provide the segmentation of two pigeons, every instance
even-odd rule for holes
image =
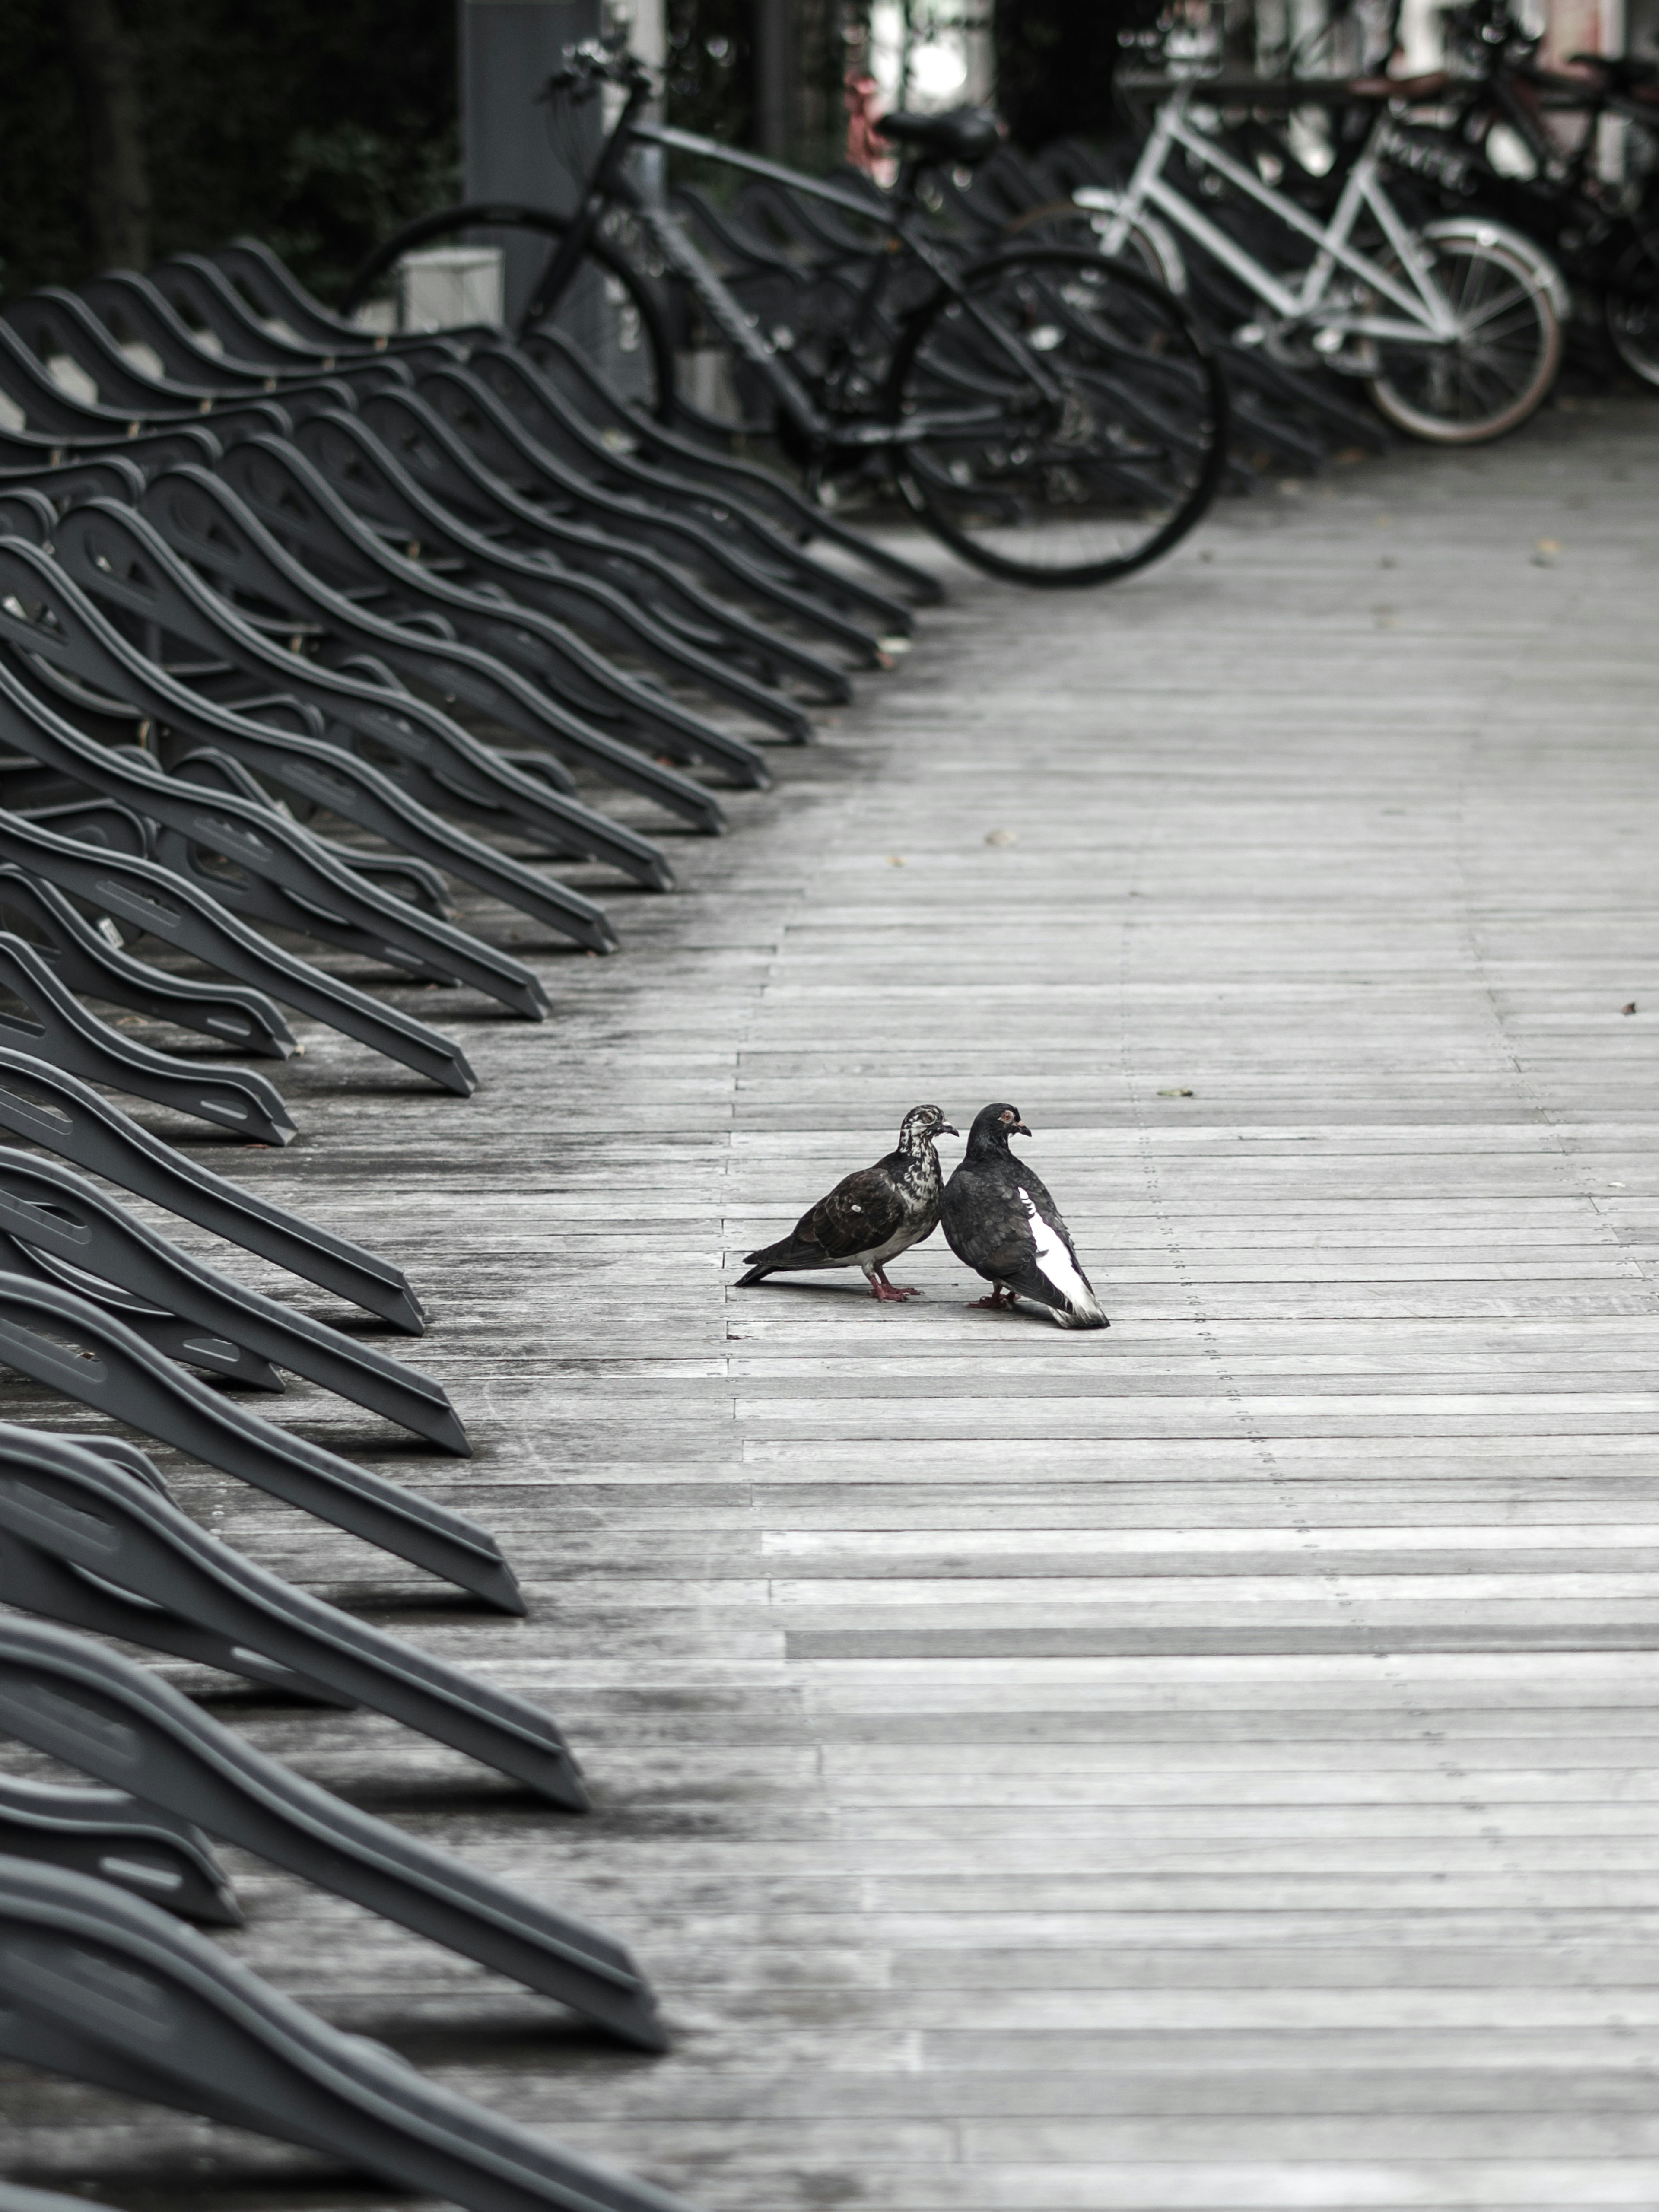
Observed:
[[[749,1269],[737,1286],[754,1286],[773,1273],[860,1267],[878,1301],[901,1301],[920,1293],[888,1279],[886,1267],[941,1224],[955,1255],[993,1285],[980,1305],[1000,1310],[1025,1297],[1047,1309],[1055,1324],[1065,1328],[1103,1328],[1109,1324],[1079,1263],[1072,1236],[1041,1178],[1008,1148],[1010,1137],[1031,1134],[1016,1108],[1000,1103],[985,1106],[972,1124],[964,1158],[946,1182],[943,1180],[934,1142],[940,1134],[957,1135],[937,1105],[915,1107],[903,1120],[896,1149],[871,1167],[848,1176],[803,1216],[790,1236],[745,1257]]]

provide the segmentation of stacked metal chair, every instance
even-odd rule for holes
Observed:
[[[111,1102],[110,1090],[268,1146],[289,1144],[296,1124],[268,1074],[165,1054],[100,1018],[87,998],[183,1027],[244,1059],[283,1061],[295,1009],[464,1099],[477,1080],[453,1039],[290,949],[295,935],[416,982],[467,987],[526,1020],[549,1012],[535,973],[448,913],[457,882],[596,954],[617,943],[602,904],[557,873],[573,863],[660,892],[673,882],[659,828],[717,834],[726,819],[713,782],[753,790],[769,781],[759,737],[805,740],[813,700],[837,700],[908,631],[927,580],[819,517],[770,477],[635,422],[556,335],[527,352],[489,330],[383,342],[331,318],[262,247],[246,245],[0,305],[0,392],[17,424],[0,433],[0,1364],[356,1536],[506,1614],[525,1611],[509,1564],[483,1527],[271,1422],[221,1386],[277,1390],[286,1367],[452,1455],[471,1449],[446,1393],[414,1367],[245,1285],[176,1245],[106,1185],[208,1230],[414,1337],[425,1316],[399,1268],[206,1168]],[[354,1808],[258,1753],[161,1679],[84,1633],[216,1668],[301,1702],[368,1708],[504,1774],[563,1814],[586,1807],[578,1765],[550,1717],[261,1570],[190,1519],[141,1449],[0,1423],[1,1731],[85,1777],[70,1786],[0,1775],[0,2054],[331,2152],[380,2177],[489,2212],[554,2205],[671,2212],[675,2199],[574,2156],[450,2094],[267,1988],[185,1923],[235,1925],[240,1914],[212,1839],[233,1843],[559,2002],[634,2049],[665,2044],[649,1984],[623,1944]],[[0,2182],[0,2212],[35,2212],[60,2201]]]

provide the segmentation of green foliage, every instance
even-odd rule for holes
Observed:
[[[82,221],[65,149],[79,148],[79,129],[56,12],[48,0],[10,0],[0,9],[0,292],[80,271],[82,251]]]
[[[118,0],[123,17],[141,43],[156,254],[212,244],[243,231],[264,236],[324,297],[337,290],[368,248],[406,219],[459,195],[454,0]],[[88,274],[88,252],[80,192],[84,159],[66,52],[54,0],[8,0],[0,9],[0,289],[9,292]]]

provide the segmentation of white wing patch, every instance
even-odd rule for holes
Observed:
[[[1063,1240],[1042,1218],[1024,1187],[1017,1187],[1017,1194],[1028,1215],[1035,1246],[1037,1267],[1056,1292],[1069,1304],[1091,1317],[1101,1311],[1097,1301],[1075,1266]]]

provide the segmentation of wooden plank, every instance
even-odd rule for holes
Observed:
[[[278,1984],[484,2101],[726,2212],[880,2203],[897,2212],[1571,2212],[1659,2200],[1659,1125],[1655,1099],[1651,526],[1659,470],[1646,401],[1588,401],[1478,454],[1405,452],[1224,508],[1170,563],[1109,593],[1020,595],[957,571],[901,669],[776,764],[775,793],[732,795],[726,841],[668,836],[685,889],[653,899],[577,869],[624,930],[619,958],[584,958],[481,900],[461,905],[543,975],[554,1014],[536,1030],[461,992],[388,992],[462,1039],[483,1079],[473,1101],[442,1099],[325,1030],[282,1073],[305,1133],[288,1152],[249,1152],[154,1115],[204,1158],[399,1261],[433,1309],[431,1334],[396,1348],[452,1391],[477,1455],[444,1462],[325,1393],[296,1385],[275,1415],[495,1527],[532,1599],[525,1622],[485,1619],[382,1555],[164,1452],[185,1505],[251,1554],[555,1711],[581,1752],[596,1811],[570,1820],[377,1717],[270,1705],[182,1662],[166,1669],[263,1747],[420,1833],[625,1936],[659,1983],[677,2039],[659,2063],[618,2053],[505,1982],[234,1853],[249,1924],[221,1941]],[[925,1300],[878,1310],[847,1279],[735,1291],[736,1262],[933,1097],[956,1118],[1012,1096],[1114,1318],[1103,1337],[968,1310],[978,1290],[938,1240],[905,1261]],[[0,2170],[145,2212],[380,2212],[395,2200],[296,2150],[0,2068]],[[350,1320],[325,1296],[170,1220],[181,1242],[305,1310]],[[83,1412],[6,1382],[0,1416],[82,1431]]]

